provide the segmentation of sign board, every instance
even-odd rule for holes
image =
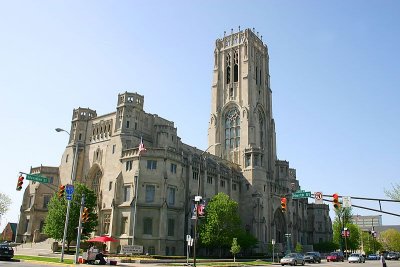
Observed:
[[[66,199],[68,200],[72,200],[72,195],[74,191],[74,186],[69,184],[67,184],[65,188],[66,195]]]
[[[137,245],[122,245],[121,248],[121,253],[124,254],[143,254],[143,246]]]
[[[343,207],[344,207],[348,208],[351,207],[351,197],[349,196],[342,196],[342,203]]]
[[[315,200],[315,204],[323,204],[323,196],[322,192],[315,192],[314,195]]]
[[[26,179],[29,180],[30,180],[41,183],[48,183],[49,181],[50,180],[46,177],[40,176],[38,175],[26,174]]]
[[[303,190],[301,191],[297,191],[293,193],[292,194],[292,198],[295,199],[306,198],[311,197],[311,193],[312,192],[308,191],[307,192]]]

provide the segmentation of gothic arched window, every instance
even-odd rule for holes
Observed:
[[[225,149],[230,150],[236,148],[238,148],[240,144],[240,114],[237,108],[232,108],[226,113],[225,120]]]
[[[226,84],[230,84],[231,74],[231,57],[229,53],[228,53],[226,57]]]
[[[261,112],[259,110],[259,132],[260,144],[260,148],[262,148],[263,150],[264,146],[264,118]]]
[[[238,51],[235,51],[234,54],[234,82],[238,82]]]
[[[98,169],[93,178],[92,183],[92,190],[97,194],[99,193],[100,181],[100,179],[102,175],[102,173],[100,169]]]

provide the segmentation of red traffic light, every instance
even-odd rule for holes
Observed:
[[[16,190],[19,191],[22,189],[23,182],[24,180],[24,178],[21,174],[18,178]]]
[[[339,209],[340,208],[339,195],[336,193],[332,195],[333,199],[333,205],[335,209]]]
[[[282,197],[281,200],[281,208],[282,212],[286,212],[287,206],[286,207],[287,201],[288,200],[284,197]]]
[[[63,198],[65,193],[65,185],[60,185],[59,187],[58,196],[59,198]]]

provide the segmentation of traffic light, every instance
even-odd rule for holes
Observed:
[[[59,186],[58,197],[59,199],[63,198],[65,193],[65,185],[61,185]]]
[[[286,212],[287,206],[286,207],[287,201],[288,200],[284,197],[282,197],[281,200],[281,208],[282,212]]]
[[[24,180],[24,178],[21,174],[18,178],[16,190],[19,191],[22,189],[23,182]]]
[[[82,217],[82,222],[84,223],[88,222],[89,218],[89,209],[85,207],[83,208]]]
[[[333,205],[335,209],[339,209],[340,207],[339,196],[336,192],[332,197],[333,197]]]

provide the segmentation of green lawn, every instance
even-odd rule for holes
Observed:
[[[16,255],[15,254],[14,259],[27,260],[38,261],[56,263],[61,263],[60,260],[60,258],[44,257],[40,256],[36,256],[20,255]],[[64,264],[73,264],[73,260],[69,259],[64,259]]]

